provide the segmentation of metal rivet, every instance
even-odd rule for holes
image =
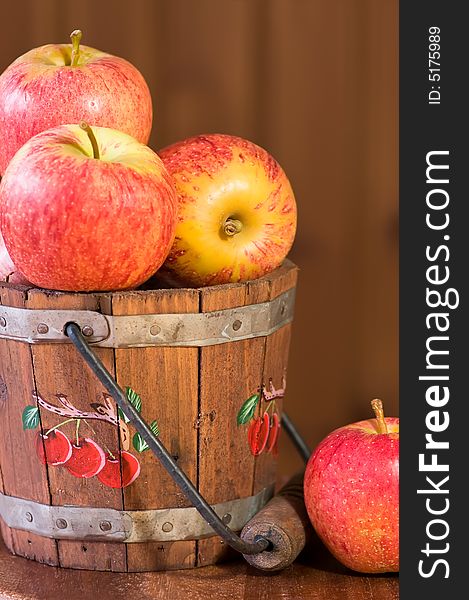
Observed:
[[[6,319],[4,317],[0,317],[0,326],[2,327],[6,327]]]
[[[225,513],[227,514],[223,515],[222,520],[225,525],[229,524],[232,519],[232,515],[229,513]]]
[[[239,320],[235,320],[232,325],[233,330],[237,331],[238,330],[241,328],[242,324],[243,323]]]
[[[82,334],[87,337],[91,337],[92,336],[94,332],[92,327],[90,326],[84,326],[82,329]]]
[[[150,327],[150,333],[152,336],[156,336],[161,332],[161,328],[159,325],[155,324]]]
[[[163,531],[168,533],[168,532],[172,531],[173,527],[173,524],[169,522],[165,522],[162,526],[162,529]]]
[[[111,522],[107,521],[101,521],[99,525],[100,529],[104,532],[109,531],[112,529],[112,525]]]
[[[37,332],[40,334],[47,334],[49,330],[49,327],[44,323],[39,323],[37,327]]]
[[[60,518],[56,520],[56,525],[58,529],[66,529],[68,526],[67,521],[64,519]]]
[[[285,314],[286,310],[287,306],[286,308],[286,304],[284,301],[281,306],[281,308],[280,312],[282,316]]]
[[[33,516],[30,512],[26,512],[25,517],[28,522],[32,522],[33,520]]]

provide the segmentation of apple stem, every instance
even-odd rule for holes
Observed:
[[[44,435],[47,436],[52,432],[57,429],[70,422],[75,421],[75,419],[74,418],[70,418],[49,429]]]
[[[243,226],[242,222],[236,219],[230,217],[228,218],[227,218],[223,226],[224,233],[228,236],[233,236],[237,234],[242,230]]]
[[[71,67],[77,66],[78,63],[80,50],[79,49],[80,43],[82,36],[81,30],[74,30],[70,35],[70,37],[72,44],[71,62],[70,65]]]
[[[374,399],[370,402],[376,418],[378,427],[378,434],[388,434],[388,430],[386,422],[384,417],[383,402],[379,399]]]
[[[87,134],[90,140],[92,146],[93,154],[93,158],[98,159],[99,161],[100,155],[99,150],[96,138],[92,129],[84,120],[80,124],[81,129],[83,129]]]

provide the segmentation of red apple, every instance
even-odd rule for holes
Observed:
[[[47,464],[55,466],[65,464],[70,458],[72,454],[72,447],[68,437],[59,430],[49,431],[47,435],[39,433],[36,438],[36,451],[39,458],[43,464]]]
[[[399,418],[384,418],[381,401],[372,401],[377,418],[351,424],[334,431],[321,442],[309,460],[304,478],[304,495],[308,514],[317,533],[333,555],[343,564],[353,570],[366,573],[398,572],[399,568]]]
[[[21,284],[25,285],[29,283],[16,268],[11,259],[5,245],[3,237],[0,232],[0,282],[4,281],[16,284]]]
[[[12,159],[0,184],[0,225],[11,259],[25,277],[39,287],[72,291],[107,291],[136,287],[150,277],[163,263],[172,244],[176,222],[177,198],[173,181],[156,153],[126,134],[108,128],[90,127],[82,123],[82,127],[75,125],[65,125],[40,133],[25,144]]]
[[[242,281],[260,277],[279,266],[289,251],[294,239],[296,228],[296,203],[290,184],[282,168],[265,150],[246,140],[234,136],[213,134],[190,138],[163,149],[160,155],[166,167],[175,180],[179,199],[179,213],[175,241],[164,267],[184,284],[200,286]]]
[[[140,464],[137,458],[127,451],[120,451],[116,458],[107,453],[105,465],[98,475],[99,481],[108,487],[115,488],[124,488],[131,484],[140,474]]]
[[[105,456],[104,452],[100,446],[90,438],[80,438],[72,444],[72,452],[70,458],[65,464],[65,468],[73,475],[80,478],[90,478],[98,474],[103,468],[105,464]]]
[[[50,44],[31,50],[14,61],[0,77],[0,176],[4,173],[9,162],[16,152],[25,142],[38,133],[59,125],[79,122],[85,120],[92,125],[104,126],[125,132],[146,144],[149,138],[152,121],[152,104],[149,89],[143,77],[135,67],[125,60],[86,46],[79,46],[82,32],[76,31],[71,34],[72,44]]]

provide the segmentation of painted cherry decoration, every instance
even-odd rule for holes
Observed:
[[[270,419],[268,413],[264,411],[264,415],[256,418],[250,424],[248,431],[248,441],[251,452],[254,456],[257,456],[263,452],[266,446],[269,435],[269,427]]]
[[[271,419],[270,429],[266,446],[266,452],[270,453],[271,452],[276,453],[276,446],[278,439],[279,432],[280,426],[280,422],[279,417],[277,413],[273,413]]]
[[[137,458],[132,454],[126,451],[117,452],[117,457],[112,456],[108,453],[105,460],[105,465],[98,474],[99,481],[108,487],[115,488],[124,488],[131,484],[140,474],[140,464]]]
[[[36,451],[39,458],[42,463],[54,466],[66,464],[72,454],[72,446],[67,436],[57,429],[46,434],[38,433],[36,439]]]
[[[80,410],[62,393],[56,394],[59,404],[49,402],[37,393],[33,392],[34,404],[25,407],[22,414],[23,429],[37,429],[41,424],[39,412],[40,408],[61,416],[67,418],[44,433],[36,434],[35,443],[36,452],[42,464],[63,465],[72,476],[79,478],[91,478],[97,475],[101,483],[111,488],[125,488],[136,480],[141,470],[139,459],[128,451],[130,444],[130,432],[124,418],[120,420],[111,396],[102,392],[102,401],[89,404],[92,410]],[[87,426],[96,437],[96,432],[89,421],[93,419],[106,422],[119,428],[121,446],[122,450],[112,453],[106,445],[102,447],[89,437],[79,436],[81,422]],[[126,393],[128,400],[139,413],[142,403],[140,396],[128,386]],[[137,431],[132,439],[133,447],[139,454],[150,449]],[[59,429],[72,421],[75,426],[75,435],[69,438]],[[154,419],[149,426],[155,435],[159,435],[158,421]]]
[[[104,452],[100,446],[90,438],[79,437],[78,442],[73,443],[71,456],[65,466],[72,475],[81,478],[90,478],[98,474],[104,467],[106,459]]]

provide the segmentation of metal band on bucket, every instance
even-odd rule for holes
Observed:
[[[212,529],[203,519],[194,507],[128,511],[80,506],[51,506],[20,498],[5,495],[0,492],[0,516],[9,528],[23,530],[46,538],[59,539],[134,543],[147,542],[169,542],[199,539],[215,535]],[[255,495],[213,505],[213,509],[233,531],[240,531],[249,520],[266,504],[273,494],[273,486],[268,486]]]
[[[42,310],[0,306],[0,338],[19,341],[31,344],[52,343],[70,343],[64,332],[66,324],[73,322],[79,325],[88,342],[96,347],[119,348],[148,347],[154,346],[199,347],[221,344],[233,341],[268,336],[293,320],[295,296],[295,288],[291,288],[271,301],[234,308],[204,313],[124,315],[114,316],[86,310]]]

